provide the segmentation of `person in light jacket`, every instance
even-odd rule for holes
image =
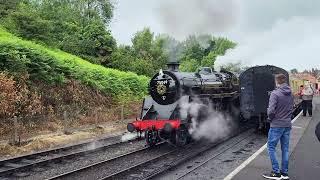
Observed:
[[[291,120],[292,115],[293,111],[294,102],[293,95],[291,89],[287,83],[287,78],[284,74],[280,74],[275,77],[277,88],[270,94],[269,104],[267,112],[268,114],[268,120],[270,123],[270,128],[268,134],[268,138],[267,147],[269,156],[271,161],[272,169],[271,173],[263,174],[263,177],[270,179],[289,179],[288,173],[289,155],[289,144],[291,128],[292,127]],[[282,157],[281,170],[279,164],[276,157],[276,146],[280,140],[281,145]]]
[[[301,93],[302,102],[303,116],[306,116],[307,112],[308,112],[308,113],[311,118],[312,114],[312,104],[313,96],[315,92],[310,83],[307,83],[304,87],[304,88]]]

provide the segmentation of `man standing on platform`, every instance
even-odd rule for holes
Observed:
[[[269,101],[268,114],[268,119],[270,123],[270,127],[268,135],[268,151],[270,158],[272,166],[272,172],[267,174],[263,174],[263,177],[270,179],[289,179],[288,173],[289,155],[289,147],[290,133],[292,124],[291,123],[291,119],[293,111],[294,102],[292,94],[291,89],[287,83],[287,77],[283,74],[278,74],[275,79],[277,88],[271,93]],[[282,155],[281,171],[279,165],[276,156],[276,147],[280,139]]]

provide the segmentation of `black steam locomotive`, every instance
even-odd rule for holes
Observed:
[[[179,72],[179,63],[168,63],[168,70],[161,70],[151,78],[149,85],[149,91],[150,97],[144,98],[140,119],[128,124],[127,128],[129,132],[137,131],[138,132],[145,132],[145,136],[147,144],[152,146],[163,140],[169,141],[174,144],[183,145],[187,143],[190,139],[189,129],[192,122],[190,114],[181,110],[183,105],[196,100],[199,101],[205,105],[209,104],[213,104],[213,108],[220,110],[228,110],[230,106],[239,103],[239,80],[233,73],[226,71],[215,72],[212,68],[206,67],[201,68],[195,73],[191,73]],[[196,117],[200,119],[205,115],[199,111],[200,115]]]

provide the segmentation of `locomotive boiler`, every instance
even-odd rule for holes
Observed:
[[[167,70],[161,70],[152,77],[149,83],[149,97],[145,98],[142,105],[141,114],[139,119],[127,125],[128,132],[132,132],[136,131],[139,133],[145,132],[146,143],[151,146],[155,145],[159,142],[165,140],[177,145],[183,145],[189,142],[191,138],[189,131],[192,121],[191,122],[192,115],[186,111],[182,111],[182,106],[196,100],[202,103],[206,108],[208,104],[214,105],[209,107],[211,107],[222,111],[227,110],[232,106],[238,103],[239,93],[239,80],[233,73],[226,71],[217,72],[208,67],[202,67],[196,72],[179,72],[179,63],[174,62],[167,64],[168,68]],[[205,111],[200,110],[199,114],[196,118],[200,119],[205,117]]]

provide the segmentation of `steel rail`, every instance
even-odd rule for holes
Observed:
[[[130,175],[130,172],[135,172],[135,174],[140,174],[141,176],[142,177],[137,176],[136,178],[134,177],[130,177],[133,179],[149,179],[166,171],[178,165],[199,155],[200,154],[205,152],[233,138],[249,131],[249,129],[244,130],[246,131],[242,131],[231,136],[223,139],[218,142],[206,146],[197,150],[192,149],[192,148],[196,143],[189,144],[183,149],[187,149],[186,154],[182,155],[181,157],[177,156],[172,156],[178,158],[174,159],[171,163],[164,163],[164,165],[160,166],[158,166],[154,169],[150,168],[149,164],[150,165],[155,164],[161,160],[165,158],[168,159],[168,156],[173,155],[181,150],[182,149],[177,149],[153,158],[147,161],[139,163],[115,173],[112,174],[108,176],[102,178],[99,180],[119,179],[123,179],[129,175]],[[240,143],[252,135],[253,131],[248,135],[232,144],[232,148],[233,147]]]
[[[150,149],[150,147],[144,147],[139,149],[120,155],[115,157],[102,161],[86,166],[81,168],[64,173],[53,177],[51,177],[45,180],[67,179],[72,179],[72,175],[73,176],[78,173],[81,172],[87,171],[91,169],[97,168],[98,166],[102,166],[108,163],[111,163],[116,161],[119,159],[142,152]],[[158,146],[159,146],[166,143],[163,142],[161,143],[159,143]]]
[[[120,142],[120,136],[113,136],[93,141],[86,142],[60,148],[56,148],[31,154],[21,156],[0,161],[0,177],[13,175],[13,173],[19,172],[23,172],[31,168],[37,167],[53,162],[58,162],[63,160],[72,158],[83,155],[101,151],[110,148],[112,148],[125,142]],[[107,143],[106,145],[102,145],[92,149],[88,148],[90,145],[94,145],[96,143]],[[41,157],[50,157],[48,158],[44,159]],[[49,156],[51,155],[54,157]]]

